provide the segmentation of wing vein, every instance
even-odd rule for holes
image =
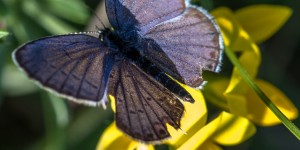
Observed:
[[[157,115],[153,109],[151,105],[150,105],[149,104],[146,100],[139,88],[138,88],[136,84],[133,84],[137,92],[137,94],[139,97],[143,97],[140,99],[143,99],[145,103],[146,102],[148,105],[148,107],[149,105],[153,113],[155,114],[156,118],[158,118],[158,120],[160,120]],[[136,81],[133,75],[132,70],[130,70],[132,77],[131,75],[131,79],[135,81],[136,83],[137,81],[137,79]],[[151,124],[153,123],[149,117],[148,113],[146,113],[146,116],[148,120],[150,123]],[[151,127],[157,137],[159,137],[157,132],[152,125]],[[146,111],[146,109],[144,105],[143,104],[142,100],[139,99],[141,103],[144,110]]]
[[[182,54],[180,55],[184,55],[187,54],[194,57],[194,58],[198,57],[205,60],[213,62],[217,60],[207,58],[202,56],[203,55],[196,56],[195,54],[189,53],[187,52],[189,51],[184,51],[182,52],[178,51],[177,52]],[[182,57],[179,57],[178,55],[171,53],[169,53],[169,56],[172,56],[177,59],[183,61]],[[191,62],[193,62],[192,60]]]
[[[68,61],[66,62],[58,68],[57,69],[55,72],[51,74],[45,82],[44,84],[47,84],[54,76],[54,75],[60,71],[65,67],[73,62],[74,61]]]
[[[168,34],[168,36],[167,37],[163,36],[165,34],[159,35],[158,34],[155,38],[155,40],[159,41],[157,40],[162,41],[175,40],[179,38],[184,39],[186,37],[195,39],[199,40],[199,39],[204,37],[202,36],[213,36],[219,32],[214,32],[200,33],[202,34],[198,33],[191,33],[187,32],[185,33],[177,33],[173,35],[172,34]],[[171,37],[173,38],[170,38]]]
[[[65,86],[66,82],[72,74],[73,72],[76,68],[80,61],[78,59],[70,71],[66,78],[63,82],[61,86],[58,91],[60,92],[63,88]]]
[[[154,30],[157,28],[153,28],[155,29],[150,31],[151,32],[146,33],[146,35],[157,34],[161,32],[166,32],[171,30],[175,31],[174,30],[182,29],[181,28],[191,27],[197,25],[204,24],[202,23],[207,23],[210,21],[199,21],[197,22],[185,25],[175,27],[163,29],[158,30]]]
[[[171,115],[170,115],[168,111],[166,111],[166,110],[161,104],[157,102],[153,96],[146,90],[145,91],[146,88],[139,82],[141,81],[137,81],[148,95],[151,97],[152,97],[152,98],[155,102],[157,104],[161,107],[164,111],[172,120],[172,121],[176,123],[176,121],[174,121],[174,120]],[[150,80],[149,77],[148,76],[145,78],[148,78],[148,80]],[[158,82],[157,84],[159,84]]]
[[[159,44],[160,46],[165,47],[169,47],[173,46],[178,47],[194,47],[209,48],[218,49],[218,47],[211,46],[207,45],[197,44],[190,44],[192,43],[186,44],[178,43],[175,43],[171,44]]]
[[[103,78],[104,78],[102,74],[100,81],[100,86],[98,87],[97,88],[97,94],[96,99],[100,99],[100,97],[99,97],[101,92],[101,83],[103,82]],[[103,75],[105,73],[104,70],[105,72],[104,67],[102,67],[102,70],[100,74],[102,73]],[[101,59],[99,60],[102,61],[102,64],[105,59],[103,59],[104,57]],[[102,96],[101,99],[103,96],[102,94]],[[106,86],[105,84],[104,86]]]
[[[131,80],[131,84],[134,86],[135,90],[135,91],[139,91],[138,86],[137,88],[136,84],[133,83],[136,82],[134,77],[134,73],[133,75],[132,70],[129,69],[129,66],[128,68],[128,72],[132,75],[130,76]],[[139,113],[138,112],[140,126],[142,131],[143,131],[142,134],[145,139],[145,134],[144,136],[145,131],[143,127],[142,126],[141,117]],[[132,98],[132,101],[134,105],[135,110],[138,110],[136,108],[136,104]],[[140,92],[136,92],[136,95],[140,98]],[[140,101],[142,100],[138,99],[140,102],[141,104],[142,102]]]
[[[76,96],[78,96],[81,90],[83,82],[85,81],[86,75],[88,71],[88,69],[89,69],[91,65],[93,60],[94,60],[95,57],[93,55],[90,59],[92,60],[88,61],[88,62],[85,69],[83,76],[82,76],[78,90],[76,92]],[[89,57],[86,58],[89,60]]]
[[[127,115],[129,126],[130,129],[132,126],[131,124],[129,112],[128,105],[126,98],[125,90],[122,80],[123,80],[121,74],[121,68],[122,70],[121,66],[118,71],[119,77],[120,82],[117,83],[120,83],[122,93],[124,93],[121,95],[124,95],[124,100],[122,100],[126,103],[125,104],[126,111],[128,115]]]
[[[165,13],[156,18],[153,19],[144,24],[142,27],[144,27],[150,24],[155,21],[160,19],[164,17],[164,16],[168,16],[168,15],[173,13],[179,10],[181,10],[181,8],[178,8],[178,9]]]

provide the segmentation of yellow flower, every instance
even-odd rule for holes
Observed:
[[[249,74],[256,81],[259,86],[279,109],[290,119],[295,119],[298,115],[298,111],[289,99],[278,89],[270,83],[255,78],[261,61],[260,51],[256,43],[264,41],[276,32],[285,22],[291,14],[291,10],[288,8],[283,6],[263,5],[255,5],[240,9],[234,12],[227,8],[222,7],[215,10],[211,13],[215,16],[216,20],[220,27],[224,38],[225,45],[234,51],[240,53],[239,61]],[[236,68],[234,68],[231,78],[221,78],[213,82],[214,81],[209,82],[207,89],[212,92],[209,93],[215,92],[214,97],[219,101],[219,105],[229,111],[230,113],[246,117],[258,125],[267,126],[280,123],[279,119],[273,114],[253,91],[244,81]],[[218,103],[215,98],[214,103]]]
[[[198,130],[194,133],[186,135],[188,137],[187,140],[183,141],[179,144],[170,142],[173,148],[180,150],[192,149],[211,150],[218,150],[223,149],[219,145],[227,146],[236,145],[241,143],[246,140],[254,134],[256,130],[255,126],[247,119],[242,117],[239,117],[223,111],[218,117],[213,120],[203,127],[194,126]]]

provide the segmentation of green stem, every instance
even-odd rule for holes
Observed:
[[[257,85],[250,77],[246,70],[245,70],[239,62],[238,58],[235,55],[232,50],[230,50],[227,46],[225,49],[226,56],[227,55],[231,62],[239,71],[241,75],[245,81],[256,93],[267,106],[281,121],[290,131],[291,132],[300,140],[300,132],[299,128],[288,119],[278,108],[266,95]]]

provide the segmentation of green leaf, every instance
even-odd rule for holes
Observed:
[[[64,100],[52,94],[43,91],[41,97],[43,101],[43,107],[44,113],[43,113],[45,121],[45,141],[43,149],[49,150],[56,149],[65,149],[66,145],[66,128],[69,122],[69,118],[68,109],[66,104]]]
[[[84,1],[64,0],[52,0],[48,2],[50,4],[45,7],[45,8],[49,8],[49,6],[51,6],[50,8],[56,8],[54,9],[49,9],[49,13],[50,12],[67,20],[74,22],[74,23],[83,24],[87,22],[89,15],[89,13],[87,7],[83,2]]]
[[[0,39],[8,35],[9,33],[4,31],[0,31]]]
[[[33,82],[29,80],[25,73],[21,72],[17,68],[17,67],[10,65],[6,65],[3,69],[2,75],[0,79],[1,82],[0,86],[2,87],[2,91],[7,95],[12,96],[17,96],[29,94],[37,91],[38,89],[38,87],[37,86],[33,84]]]
[[[54,34],[62,34],[66,33],[75,32],[76,30],[76,29],[65,22],[61,19],[51,14],[43,12],[43,10],[35,3],[37,2],[31,1],[33,2],[28,2],[24,4],[23,9],[27,11],[25,13],[33,19],[37,21],[40,25],[41,26],[51,33]]]

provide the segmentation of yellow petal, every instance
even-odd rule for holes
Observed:
[[[219,124],[220,124],[221,120],[222,117],[219,116],[209,123],[203,127],[201,128],[199,128],[199,130],[191,136],[188,140],[178,147],[177,148],[176,146],[177,150],[184,150],[197,149],[199,147],[208,140],[210,139],[210,138],[214,133],[217,129]]]
[[[249,91],[249,87],[241,76],[239,71],[238,71],[236,67],[235,67],[232,74],[229,84],[224,94],[228,102],[228,106],[230,111],[234,114],[244,116],[247,114],[247,106],[245,94]],[[260,55],[259,50],[255,45],[252,50],[246,51],[243,52],[239,59],[240,62],[242,66],[246,69],[248,74],[254,79],[257,73],[260,62]]]
[[[228,8],[226,7],[222,7],[215,9],[211,12],[220,28],[222,33],[223,39],[224,37],[224,42],[226,46],[230,46],[238,37],[239,33],[239,26],[235,19],[234,18],[233,12]]]
[[[99,141],[97,146],[97,150],[114,150],[118,149],[137,150],[154,150],[154,149],[153,145],[148,145],[135,141],[131,140],[128,136],[124,135],[116,126],[116,123],[114,122],[106,128]]]
[[[248,100],[248,105],[247,103],[248,109],[248,113],[247,118],[251,119],[254,122],[259,125],[265,126],[269,126],[281,123],[280,121],[273,113],[262,101],[254,92],[253,90],[250,90],[247,96]],[[258,85],[265,93],[276,106],[290,119],[294,119],[297,118],[298,114],[298,110],[297,109],[285,94],[281,92],[281,91],[271,84],[265,81],[261,80],[255,80]]]
[[[102,135],[97,145],[97,150],[114,150],[118,149],[131,150],[154,150],[154,149],[153,145],[149,145],[138,142],[133,140],[127,136],[122,133],[116,126],[115,122],[113,122],[110,126],[106,128],[106,129]]]
[[[240,23],[254,41],[259,43],[264,41],[269,38],[281,28],[292,14],[292,10],[288,7],[284,6],[268,5],[252,5],[254,6],[250,6],[242,8],[236,11],[235,15],[237,19],[238,19]]]
[[[109,96],[110,104],[113,111],[114,112],[116,112],[115,100],[114,96],[110,95]]]
[[[222,150],[222,147],[218,146],[218,145],[211,141],[208,141],[204,142],[201,146],[196,149],[200,150]]]
[[[97,150],[115,150],[120,148],[121,145],[123,149],[128,149],[131,142],[133,142],[129,137],[125,136],[124,135],[119,129],[118,130],[114,121],[110,126],[106,128],[106,129],[102,135],[97,145]]]
[[[212,139],[216,142],[223,145],[233,145],[238,144],[246,140],[254,134],[256,130],[255,126],[245,118],[236,116],[226,112],[221,112],[219,116],[202,128],[200,129],[191,137],[184,143],[178,147],[177,148],[178,150],[195,149],[199,149],[203,148],[206,144],[210,144],[211,146],[210,140]],[[213,147],[213,150],[219,148],[217,147]]]
[[[260,64],[260,54],[259,49],[254,48],[253,50],[249,51],[243,52],[240,57],[239,60],[240,63],[250,76],[253,80],[255,78]],[[246,92],[248,88],[245,87],[248,87],[246,84],[240,74],[240,73],[236,67],[235,67],[232,74],[231,79],[230,87],[227,89],[226,93],[232,92],[237,93],[241,93],[241,94]]]
[[[183,102],[185,108],[185,112],[182,119],[181,120],[181,127],[182,131],[178,131],[176,130],[172,127],[168,125],[168,130],[171,134],[171,138],[168,140],[168,144],[172,145],[175,147],[177,147],[183,143],[203,126],[205,125],[207,117],[207,111],[205,102],[203,96],[201,92],[195,89],[186,86],[181,84],[181,85],[185,87],[195,100],[194,104],[187,102]],[[185,132],[187,133],[185,135],[184,131]]]
[[[144,144],[139,142],[131,142],[131,144],[129,146],[128,150],[155,150],[153,145]],[[123,149],[123,146],[121,145],[119,145],[119,149]]]
[[[228,103],[225,96],[224,97],[224,92],[226,89],[229,83],[229,78],[227,77],[214,77],[214,76],[210,79],[207,80],[209,81],[205,86],[203,91],[204,97],[205,95],[206,100],[215,105],[223,110],[225,110],[229,111]]]
[[[242,27],[239,23],[234,14],[231,10],[225,7],[221,7],[212,11],[213,16],[214,14],[215,19],[221,30],[225,45],[234,51],[243,51],[250,50],[254,48],[255,44],[248,34]]]
[[[218,126],[218,130],[214,133],[213,138],[216,143],[223,145],[236,145],[241,143],[248,139],[255,134],[256,130],[255,125],[254,125],[247,119],[243,117],[239,117],[226,112],[222,112],[220,115],[221,119],[222,118],[220,123]]]
[[[244,95],[232,93],[229,93],[225,95],[227,100],[228,105],[230,113],[237,115],[243,116],[247,115],[248,112],[247,107],[247,100]]]

